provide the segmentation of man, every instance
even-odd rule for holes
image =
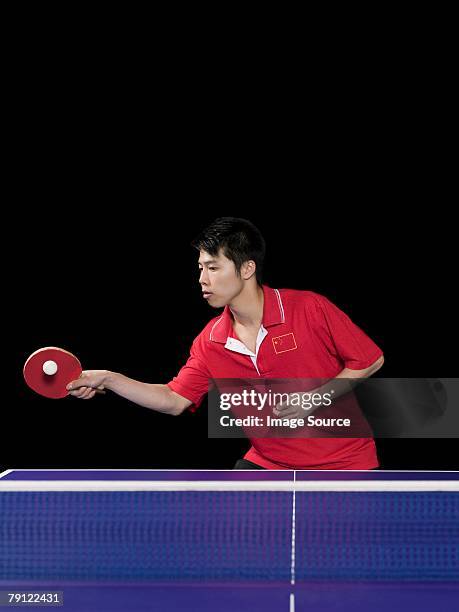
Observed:
[[[108,389],[137,404],[168,414],[178,415],[187,409],[197,409],[208,390],[209,379],[236,378],[270,378],[274,379],[311,378],[367,378],[379,369],[383,362],[382,351],[341,311],[324,297],[310,291],[278,290],[262,285],[262,271],[266,243],[257,228],[247,220],[229,217],[216,219],[192,244],[199,250],[200,283],[204,299],[214,308],[224,307],[224,313],[211,320],[193,343],[188,361],[175,378],[166,385],[143,383],[113,372],[102,370],[85,371],[80,378],[67,386],[71,394],[82,399],[94,398],[96,388]],[[310,439],[258,438],[251,440],[252,446],[243,459],[236,463],[235,469],[371,469],[379,466],[374,441],[370,438],[332,438]]]

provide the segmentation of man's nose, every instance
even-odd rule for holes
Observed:
[[[202,285],[204,285],[208,284],[208,277],[206,271],[203,269],[201,272],[199,279],[199,283]]]

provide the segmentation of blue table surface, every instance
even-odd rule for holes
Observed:
[[[395,612],[413,609],[419,612],[451,612],[459,610],[459,583],[392,582],[388,583],[354,582],[303,582],[297,585],[256,583],[201,584],[191,583],[75,583],[45,583],[3,582],[0,575],[0,591],[54,591],[64,591],[64,606],[60,608],[68,612],[148,612],[152,611],[221,612],[302,612],[319,610],[325,612]],[[459,481],[459,472],[367,471],[240,471],[196,470],[7,470],[0,474],[0,480],[31,481],[67,480],[140,481],[223,481],[227,480],[246,481],[356,480],[389,481]],[[291,599],[292,593],[294,597],[294,608]],[[49,610],[49,606],[39,606]]]

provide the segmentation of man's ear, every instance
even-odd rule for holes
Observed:
[[[241,267],[241,276],[244,280],[248,280],[255,274],[256,270],[256,265],[255,261],[251,260],[247,260]]]

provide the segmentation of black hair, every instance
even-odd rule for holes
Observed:
[[[233,217],[219,217],[207,227],[191,242],[191,246],[199,250],[203,250],[213,256],[217,256],[221,248],[225,257],[234,262],[237,273],[240,274],[241,267],[246,261],[253,260],[256,264],[256,277],[258,284],[262,285],[262,276],[265,253],[265,241],[260,231],[249,220]]]

